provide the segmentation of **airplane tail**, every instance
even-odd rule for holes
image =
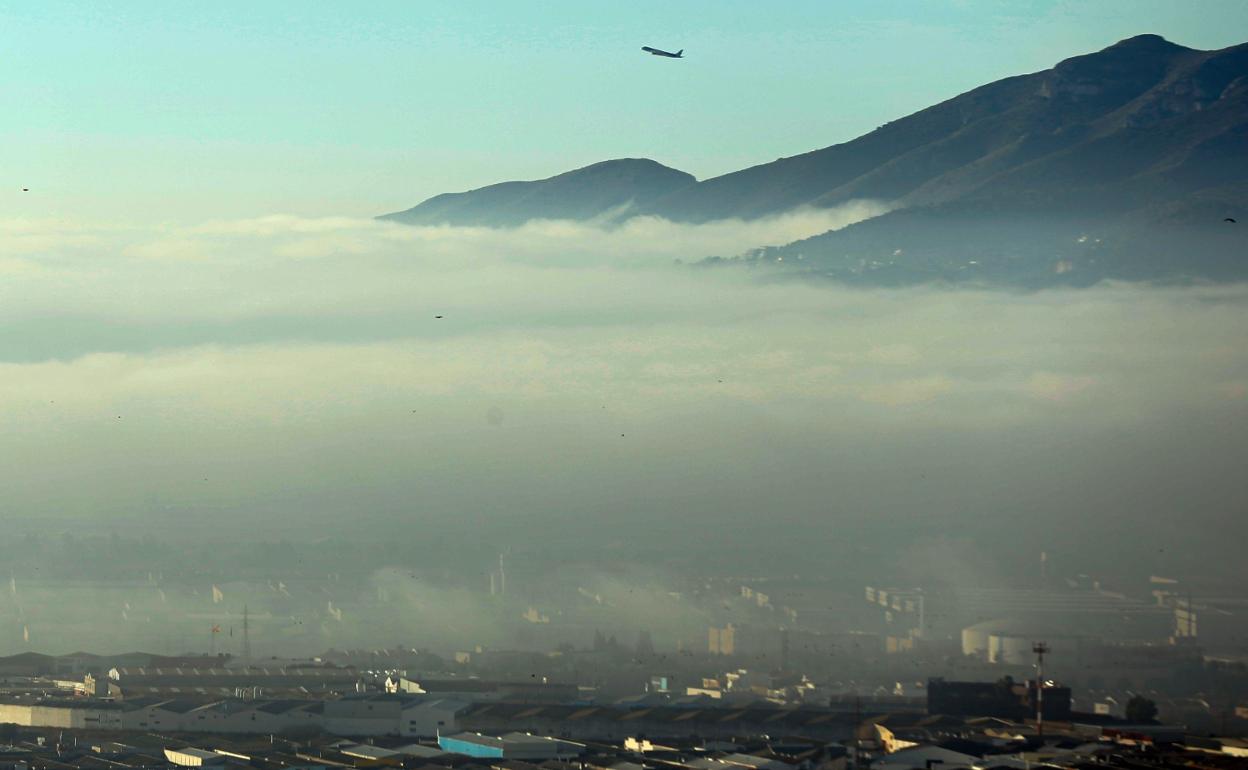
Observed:
[[[683,49],[680,49],[675,56],[680,57],[683,55]]]

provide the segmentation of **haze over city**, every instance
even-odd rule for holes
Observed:
[[[208,731],[149,698],[190,699],[225,716],[262,707],[261,689],[301,705],[270,707],[270,735],[409,736],[479,758],[480,745],[442,743],[450,724],[506,744],[506,730],[618,743],[623,732],[519,708],[520,701],[613,709],[663,739],[671,724],[628,708],[775,707],[816,754],[785,754],[767,716],[689,722],[703,761],[733,764],[708,738],[767,743],[774,770],[997,765],[893,753],[985,739],[983,723],[915,727],[903,746],[861,720],[925,716],[1018,721],[989,754],[1078,766],[1045,741],[1041,702],[1060,690],[1053,720],[1156,740],[1189,734],[1248,735],[1248,597],[1242,560],[1248,443],[1248,6],[1235,2],[963,3],[550,3],[377,3],[330,9],[291,3],[33,4],[0,8],[5,104],[0,151],[0,568],[0,726],[45,730],[111,720],[121,744],[160,726],[168,735]],[[359,701],[394,707],[398,728],[332,720]],[[42,757],[46,745],[18,732],[3,738]],[[44,766],[74,765],[60,738]],[[353,766],[325,752],[314,766]]]

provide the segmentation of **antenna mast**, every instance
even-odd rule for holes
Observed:
[[[1049,652],[1050,648],[1045,642],[1037,642],[1033,644],[1033,651],[1037,656],[1037,680],[1036,713],[1037,734],[1039,738],[1043,739],[1043,692],[1045,683],[1043,669],[1044,655]]]

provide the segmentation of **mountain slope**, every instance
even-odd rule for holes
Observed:
[[[823,194],[814,205],[826,205],[869,194],[889,193],[903,208],[879,218],[781,248],[754,252],[751,259],[800,266],[800,270],[863,283],[904,283],[925,280],[977,280],[1018,284],[1089,283],[1108,278],[1131,280],[1248,279],[1248,239],[1222,219],[1248,215],[1248,44],[1209,53],[1182,48],[1152,36],[1141,36],[1024,79],[1030,91],[1006,107]],[[944,163],[954,148],[976,143],[970,137],[996,136],[964,163]]]
[[[379,218],[407,224],[437,224],[499,226],[516,226],[532,219],[561,219],[586,220],[649,204],[658,197],[695,183],[693,176],[647,159],[621,159],[602,162],[539,181],[506,182],[466,192],[437,195],[408,210],[385,215]]]
[[[1085,187],[1117,182],[1181,162],[1199,143],[1227,135],[1248,118],[1248,103],[1237,97],[1248,74],[1248,45],[1208,53],[1185,48],[1151,34],[1125,40],[1099,52],[1062,61],[1053,69],[994,82],[884,126],[853,141],[717,177],[674,192],[654,202],[649,211],[680,221],[701,221],[731,216],[753,218],[804,205],[829,206],[856,198],[876,198],[908,205],[931,205],[974,195],[1066,193],[1071,185]],[[1187,186],[1208,184],[1213,169],[1187,166],[1189,173],[1165,180]]]

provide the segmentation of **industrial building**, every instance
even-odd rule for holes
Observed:
[[[43,699],[31,702],[0,703],[0,722],[27,727],[235,734],[270,734],[302,729],[313,729],[344,736],[403,736],[431,738],[444,731],[457,731],[459,714],[470,708],[465,702],[433,697],[376,695],[323,701],[301,700],[181,699],[139,698],[113,702],[81,699]]]
[[[580,695],[576,684],[496,681],[472,678],[440,679],[399,674],[387,678],[383,685],[387,692],[414,694],[430,694],[444,697],[475,701],[492,700],[518,702],[542,702],[553,703],[574,700]]]
[[[106,678],[126,697],[138,695],[184,695],[238,696],[249,690],[252,694],[287,695],[336,693],[343,694],[362,692],[368,687],[367,677],[354,669],[328,665],[284,667],[247,666],[234,668],[186,666],[164,667],[115,667],[107,670]],[[87,674],[88,689],[99,690],[99,677]]]
[[[513,732],[498,736],[491,736],[478,733],[462,733],[438,738],[439,747],[444,751],[473,757],[526,760],[549,760],[579,756],[585,753],[585,746],[579,743],[526,733]]]
[[[934,715],[994,717],[1003,719],[1022,720],[1036,715],[1038,690],[1035,681],[1015,682],[1008,677],[996,682],[967,682],[947,681],[937,678],[929,680],[927,688],[928,713]],[[1042,712],[1045,720],[1071,720],[1071,689],[1063,686],[1045,686],[1043,693]]]

